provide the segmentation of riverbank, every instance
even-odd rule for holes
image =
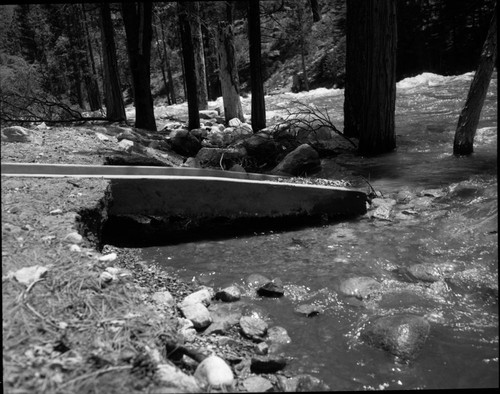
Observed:
[[[298,387],[314,389],[328,388],[311,376],[292,377],[282,373],[252,372],[251,358],[265,352],[258,342],[241,335],[238,325],[224,331],[223,335],[205,335],[187,327],[177,307],[185,297],[199,289],[196,285],[182,281],[155,266],[140,261],[138,250],[106,247],[98,252],[96,241],[92,236],[82,237],[81,216],[95,209],[105,194],[108,181],[96,179],[54,179],[2,177],[2,273],[4,389],[8,392],[42,392],[46,393],[79,392],[125,393],[146,392],[189,392],[205,390],[203,382],[192,377],[200,360],[188,355],[173,355],[172,344],[193,350],[203,357],[213,354],[220,356],[231,368],[235,378],[230,391],[254,391],[265,390],[296,391]],[[2,162],[102,164],[107,156],[115,152],[114,142],[99,137],[99,128],[83,127],[31,130],[26,142],[2,142]],[[172,301],[161,297],[170,293]],[[285,360],[278,353],[273,359]]]

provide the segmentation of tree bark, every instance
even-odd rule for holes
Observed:
[[[100,110],[102,106],[97,75],[94,58],[92,46],[86,17],[86,13],[85,8],[83,2],[81,6],[82,22],[83,26],[85,35],[85,39],[87,51],[87,60],[90,67],[90,71],[87,69],[86,84],[88,95],[89,104],[91,111]]]
[[[119,77],[118,64],[117,66],[116,52],[113,29],[109,5],[108,3],[100,3],[100,25],[102,41],[102,48],[104,83],[105,102],[106,110],[106,115],[110,120],[119,121],[126,120],[124,104]]]
[[[321,20],[321,15],[319,9],[319,5],[318,0],[310,0],[310,4],[314,22],[317,22]]]
[[[195,67],[197,79],[197,83],[198,105],[199,109],[204,110],[208,108],[208,96],[206,78],[205,61],[203,39],[200,18],[200,2],[194,2],[193,7],[194,12],[190,19],[191,23],[193,49],[195,61]]]
[[[122,13],[127,40],[127,47],[134,90],[134,102],[136,110],[136,119],[135,126],[146,130],[157,131],[156,126],[153,107],[153,102],[150,85],[150,62],[152,31],[152,2],[141,2],[135,3],[122,2]]]
[[[188,129],[191,130],[200,127],[197,87],[197,77],[195,69],[195,58],[192,49],[192,40],[191,27],[188,16],[192,11],[193,4],[191,3],[178,2],[177,5],[183,58],[184,60],[184,70],[186,91],[188,106]]]
[[[251,110],[252,128],[255,133],[266,127],[266,120],[265,99],[264,95],[262,71],[261,56],[261,42],[260,19],[260,0],[248,0],[248,25],[249,47],[250,63],[251,85],[251,91],[252,95],[251,102]]]
[[[176,104],[176,100],[175,89],[173,81],[170,60],[170,55],[167,49],[168,49],[168,44],[167,46],[166,40],[162,18],[159,18],[160,23],[160,27],[165,58],[169,85],[170,97],[172,101],[172,104]]]
[[[217,50],[219,69],[219,77],[221,85],[224,107],[225,120],[227,124],[232,118],[238,118],[243,122],[245,121],[239,93],[239,78],[236,63],[233,31],[231,21],[223,22],[218,23],[217,38]]]
[[[165,68],[165,64],[166,52],[162,53],[162,51],[160,48],[160,44],[159,40],[158,31],[155,24],[153,24],[154,36],[155,36],[157,53],[160,65],[160,70],[161,72],[164,85],[165,93],[166,91],[168,105],[172,104],[170,97],[170,90],[168,81],[166,75]]]
[[[497,54],[497,34],[496,5],[495,7],[485,43],[484,43],[479,64],[470,87],[466,101],[459,118],[454,139],[453,151],[454,155],[468,155],[473,153],[473,144],[480,117],[481,112],[495,65]]]
[[[344,133],[346,137],[355,137],[359,138],[358,150],[360,154],[369,155],[376,155],[394,150],[396,146],[394,117],[395,113],[396,81],[396,44],[397,39],[396,20],[396,0],[347,0],[346,63],[346,79],[344,109]]]

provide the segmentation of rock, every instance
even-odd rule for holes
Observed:
[[[62,209],[55,209],[53,210],[52,210],[48,213],[51,215],[61,215],[63,213]]]
[[[192,322],[195,329],[202,329],[208,327],[212,323],[212,319],[208,310],[202,303],[193,303],[191,304],[181,304],[179,307],[184,317],[188,319]]]
[[[96,132],[95,134],[97,138],[101,141],[108,141],[110,140],[109,137],[104,134],[100,133],[101,132]]]
[[[245,157],[246,153],[245,149],[227,148],[226,149],[220,148],[216,148],[202,147],[196,156],[196,158],[199,162],[201,166],[206,167],[206,166],[219,167],[220,169],[220,164],[222,157],[226,160],[235,161],[239,161]]]
[[[374,279],[370,277],[357,277],[349,278],[340,283],[339,290],[340,293],[346,296],[353,296],[360,299],[368,298],[370,295],[380,288],[381,284]]]
[[[75,244],[79,244],[83,241],[83,237],[77,232],[72,232],[68,234],[67,234],[65,238],[64,239],[66,242]]]
[[[215,110],[201,110],[200,109],[199,114],[200,119],[210,119],[214,118],[219,115],[217,111]]]
[[[291,343],[291,339],[287,332],[288,331],[284,328],[279,326],[272,326],[274,327],[270,327],[267,331],[267,337],[266,342],[281,344],[287,344]]]
[[[119,133],[116,137],[119,142],[124,141],[122,140],[127,140],[140,143],[143,139],[139,134],[130,129],[123,129],[123,131]]]
[[[365,328],[361,334],[361,338],[369,344],[375,347],[381,348],[398,357],[405,361],[409,361],[416,358],[427,339],[430,329],[430,324],[425,318],[413,315],[394,315],[390,316],[379,317]]]
[[[13,277],[20,283],[28,286],[35,282],[44,277],[49,269],[43,266],[35,265],[36,266],[24,267],[13,273]]]
[[[137,154],[124,155],[120,155],[114,154],[116,155],[106,156],[103,163],[106,165],[114,165],[137,166],[165,166],[165,163],[155,158]]]
[[[69,246],[69,250],[72,252],[81,252],[81,250],[80,246],[76,245],[77,244],[73,244]]]
[[[241,293],[239,289],[236,285],[232,285],[230,286],[225,288],[218,291],[215,295],[215,299],[220,300],[226,302],[231,302],[238,301],[241,297]]]
[[[192,304],[200,303],[206,306],[210,305],[210,301],[212,297],[212,293],[208,288],[204,288],[188,295],[184,299],[181,303],[180,306],[184,306]]]
[[[213,126],[212,126],[210,130],[211,133],[218,133],[222,132],[225,128],[224,125],[220,124],[218,124]]]
[[[278,375],[278,386],[280,391],[287,392],[312,392],[327,391],[331,391],[330,387],[321,380],[313,376],[306,374],[302,374],[289,378],[284,376]]]
[[[273,387],[272,383],[268,380],[262,377],[258,376],[253,376],[244,380],[242,383],[245,389],[249,392],[265,392],[272,391]]]
[[[190,130],[190,134],[195,137],[199,140],[203,139],[201,138],[206,138],[208,134],[208,131],[204,128],[196,128],[198,129],[194,129]]]
[[[241,120],[238,118],[234,118],[230,120],[229,119],[228,125],[231,127],[237,127],[243,124]]]
[[[427,282],[435,282],[441,279],[443,275],[442,270],[436,264],[428,263],[420,263],[411,265],[408,269],[409,274],[416,279]]]
[[[98,260],[102,262],[111,262],[117,259],[117,254],[113,252],[99,257]]]
[[[183,167],[200,168],[201,168],[201,166],[198,159],[197,159],[193,157],[190,157],[186,159],[186,160],[182,165]]]
[[[375,218],[383,220],[389,220],[393,209],[396,204],[396,200],[392,199],[376,198],[372,200],[371,206],[371,210],[368,214],[369,217]]]
[[[469,293],[473,293],[485,301],[491,300],[498,303],[498,275],[493,273],[486,269],[480,268],[472,268],[467,270],[458,272],[452,275],[447,281],[452,288]]]
[[[229,170],[230,171],[236,172],[240,172],[244,173],[247,171],[242,166],[238,164],[234,164]]]
[[[256,317],[262,320],[269,320],[269,315],[264,308],[258,305],[248,304],[241,308],[241,314],[244,316]]]
[[[321,164],[318,152],[308,144],[302,144],[294,150],[285,156],[285,157],[270,173],[279,175],[281,174],[285,175],[289,174],[295,176],[299,176],[307,173],[311,173],[316,171],[320,168]]]
[[[260,340],[267,334],[268,325],[265,321],[261,319],[256,317],[246,316],[241,316],[239,323],[242,331],[245,336],[253,340]]]
[[[278,298],[284,295],[284,288],[282,283],[281,280],[276,278],[262,286],[258,288],[257,293],[261,296]]]
[[[159,306],[165,308],[169,308],[174,306],[175,305],[175,301],[172,295],[169,291],[157,291],[159,292],[155,292],[152,296],[152,300]]]
[[[197,333],[195,329],[192,321],[181,317],[179,317],[178,320],[179,325],[178,330],[179,333],[186,343],[187,342],[193,342],[196,337]]]
[[[211,355],[200,362],[193,376],[194,376],[202,387],[220,387],[225,386],[226,388],[230,388],[235,380],[231,369],[227,363],[221,358],[215,355]]]
[[[31,141],[31,135],[30,137],[31,132],[30,130],[20,126],[10,126],[12,127],[3,128],[1,131],[1,140],[4,142],[15,142],[26,143]]]
[[[118,143],[119,148],[125,151],[130,153],[133,150],[134,146],[134,142],[128,139],[123,139]]]
[[[259,355],[264,355],[268,354],[269,350],[269,345],[265,342],[261,342],[257,344],[254,349],[255,349],[255,353]]]
[[[270,279],[260,274],[250,274],[245,280],[245,281],[249,287],[254,288],[258,288],[272,281]]]
[[[324,312],[322,308],[312,304],[301,304],[294,309],[295,312],[301,315],[303,315],[307,317],[311,317],[316,316]]]
[[[274,373],[282,369],[286,366],[286,359],[281,356],[257,356],[252,356],[250,368],[251,372],[256,373]]]
[[[242,123],[237,129],[237,134],[240,135],[253,135],[253,130],[251,125],[247,123]]]
[[[273,162],[278,152],[277,145],[273,139],[268,135],[264,133],[258,133],[252,135],[240,143],[245,148],[249,155],[255,158],[260,162]]]
[[[106,285],[111,283],[112,281],[116,281],[117,279],[116,275],[113,274],[107,271],[105,271],[101,273],[99,277],[99,281],[102,287],[103,287]]]
[[[38,130],[46,130],[51,129],[44,123],[46,122],[43,122],[41,123],[35,127]]]
[[[189,131],[184,129],[179,129],[181,130],[176,131],[174,135],[171,135],[171,139],[172,147],[174,151],[185,156],[194,156],[198,153],[202,146],[200,141],[193,135]]]
[[[192,393],[201,392],[201,388],[198,383],[195,377],[186,374],[174,365],[170,364],[159,364],[155,374],[155,378],[162,382],[164,386],[168,387],[172,387],[176,389],[176,392],[181,392]]]

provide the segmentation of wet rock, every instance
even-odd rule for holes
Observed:
[[[272,326],[274,327],[270,327],[267,331],[267,335],[266,342],[271,343],[282,344],[282,345],[291,343],[291,339],[286,329],[280,326]]]
[[[204,288],[202,289],[190,294],[184,298],[180,305],[184,306],[192,304],[200,303],[206,306],[210,305],[210,301],[212,297],[212,293],[208,288]]]
[[[232,285],[227,287],[216,292],[215,297],[216,300],[220,300],[224,302],[233,302],[238,301],[241,297],[241,292],[239,288],[235,285]]]
[[[370,277],[360,276],[362,277],[357,277],[349,278],[340,283],[339,292],[344,295],[349,296],[353,296],[360,299],[368,298],[368,297],[379,289],[381,285],[378,281]]]
[[[376,347],[383,349],[405,361],[409,361],[416,358],[426,341],[430,330],[430,324],[425,318],[413,315],[395,315],[389,316],[379,317],[365,328],[361,334],[361,338],[370,345]]]
[[[284,295],[284,288],[281,280],[277,278],[276,278],[271,281],[258,288],[257,293],[261,296],[278,298]]]
[[[226,387],[226,389],[231,387],[234,381],[234,377],[231,369],[227,363],[221,358],[215,355],[211,355],[203,360],[196,369],[194,376],[202,387]]]
[[[311,317],[316,316],[324,312],[322,308],[312,304],[302,304],[298,306],[293,310],[298,314],[301,315],[308,317]]]
[[[171,139],[172,149],[176,152],[182,155],[187,156],[195,156],[201,148],[201,143],[198,138],[197,138],[188,131],[189,130],[181,129],[175,132],[171,135]]]
[[[212,319],[208,310],[201,302],[200,303],[182,304],[179,307],[184,317],[192,322],[195,329],[202,329],[208,327],[212,323]]]
[[[249,287],[254,288],[258,288],[272,281],[268,278],[260,274],[252,274],[248,276],[247,276],[245,280],[245,282]]]
[[[321,163],[318,152],[308,144],[302,144],[287,155],[285,157],[271,172],[272,174],[283,175],[290,174],[288,175],[298,176],[316,171],[321,167]]]
[[[223,335],[232,327],[238,324],[241,317],[241,312],[236,308],[231,307],[235,305],[234,303],[228,304],[216,304],[218,303],[210,305],[209,310],[212,320],[212,324],[204,331],[204,335],[210,335],[212,334]]]
[[[498,302],[498,276],[485,269],[475,268],[455,273],[451,277],[447,279],[447,283],[449,283],[452,288],[457,290],[475,294],[482,299],[486,301],[493,300],[494,302]]]
[[[251,360],[250,370],[254,373],[274,373],[282,369],[286,366],[286,360],[284,357],[276,355],[270,356],[261,356],[257,355],[252,357]]]
[[[409,274],[416,279],[421,281],[430,282],[435,282],[439,280],[444,276],[447,271],[446,267],[431,263],[420,263],[411,265],[408,269]]]
[[[248,316],[258,318],[262,320],[269,320],[270,317],[268,312],[262,307],[258,305],[249,304],[245,305],[241,308],[241,314],[244,316]]]
[[[287,392],[310,392],[327,391],[331,391],[330,387],[321,380],[313,376],[306,374],[302,374],[290,378],[280,375],[277,376],[278,380],[278,387],[280,391]]]
[[[247,337],[253,340],[261,341],[266,334],[268,329],[268,325],[265,321],[261,319],[256,317],[246,316],[242,316],[239,321],[240,326],[243,334]]]
[[[153,302],[157,305],[164,308],[169,308],[175,305],[175,301],[172,295],[169,291],[158,291],[153,294],[152,297]]]
[[[380,198],[374,198],[371,203],[371,209],[368,213],[368,217],[384,220],[389,220],[393,209],[396,204],[396,200],[387,198],[388,199]]]
[[[172,364],[168,363],[169,364],[161,364],[157,366],[157,369],[155,374],[155,378],[159,380],[162,387],[173,388],[178,392],[183,392],[192,393],[201,392],[201,388],[198,383],[195,377],[188,375]]]
[[[253,376],[246,379],[242,382],[244,388],[249,392],[265,392],[272,391],[273,387],[272,383],[268,380],[262,377],[258,376]]]
[[[26,143],[31,141],[31,130],[27,129],[20,126],[10,126],[12,127],[3,128],[1,131],[1,141],[6,142],[15,142]]]

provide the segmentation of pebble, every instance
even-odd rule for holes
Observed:
[[[231,386],[234,382],[234,376],[232,371],[228,364],[221,358],[215,355],[211,355],[203,360],[196,369],[194,376],[203,387],[212,386],[220,387],[224,386],[227,388]]]
[[[164,307],[171,307],[175,305],[175,301],[172,295],[169,291],[157,291],[159,292],[155,292],[152,296],[153,301],[159,306]]]
[[[75,244],[71,244],[69,247],[69,250],[72,252],[81,252],[81,249],[79,245]]]
[[[238,301],[241,297],[241,293],[239,289],[236,285],[232,285],[220,290],[215,294],[215,298],[224,302],[233,302]]]
[[[48,213],[51,215],[59,215],[63,213],[62,209],[55,209],[51,211]]]
[[[98,260],[102,262],[110,262],[114,261],[117,257],[117,254],[113,252],[99,257]]]

